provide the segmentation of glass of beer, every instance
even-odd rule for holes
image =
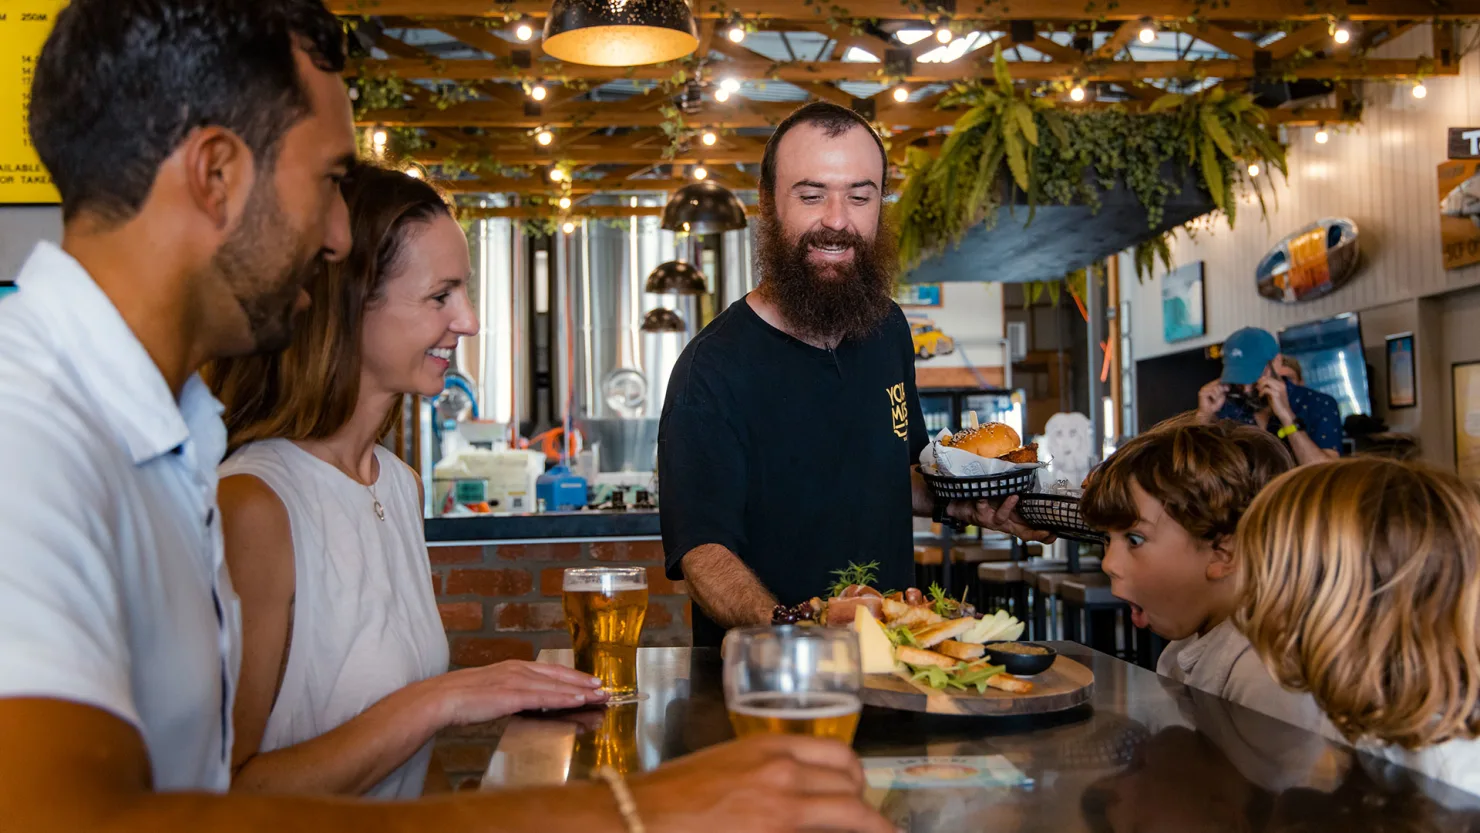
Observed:
[[[573,642],[576,669],[599,678],[612,703],[635,698],[637,687],[636,653],[648,600],[646,569],[641,567],[566,568],[563,575],[563,609]]]
[[[800,734],[852,742],[861,709],[860,693],[862,681],[858,639],[851,629],[785,626],[732,630],[726,635],[723,653],[723,681],[728,714],[737,737],[761,733]]]

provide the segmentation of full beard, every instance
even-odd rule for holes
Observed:
[[[294,245],[298,236],[279,209],[270,178],[261,178],[249,196],[242,220],[212,259],[213,268],[229,288],[247,319],[253,353],[274,353],[286,348],[291,341],[299,292],[320,274],[324,264],[320,250],[308,255],[297,254],[302,246]]]
[[[853,232],[822,228],[808,232],[789,242],[773,209],[763,206],[757,221],[757,267],[761,277],[760,294],[777,307],[786,322],[803,337],[822,340],[864,338],[875,332],[893,310],[897,259],[893,229],[882,220],[878,231],[872,242]],[[811,246],[851,246],[854,255],[850,262],[818,266],[808,257]]]

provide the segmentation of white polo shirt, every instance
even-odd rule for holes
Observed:
[[[72,701],[106,710],[137,727],[148,749],[155,790],[226,790],[230,784],[231,702],[239,665],[240,608],[224,565],[217,498],[217,468],[227,444],[220,406],[197,375],[191,377],[177,402],[159,370],[110,301],[76,260],[45,241],[37,246],[18,277],[18,292],[0,302],[0,698],[38,697]]]

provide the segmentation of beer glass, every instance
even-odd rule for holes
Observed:
[[[731,630],[725,638],[723,676],[727,711],[737,737],[763,733],[800,734],[851,742],[859,720],[862,679],[858,639],[851,629],[784,626]]]
[[[636,696],[636,652],[648,601],[646,570],[641,567],[566,568],[563,575],[563,609],[573,642],[576,669],[601,679],[603,689],[613,701],[629,700]]]
[[[576,735],[573,758],[587,773],[593,773],[603,766],[610,766],[620,774],[632,774],[642,770],[638,742],[638,703],[630,702],[595,713],[600,718],[595,727]]]

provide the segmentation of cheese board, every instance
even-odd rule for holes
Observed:
[[[1087,703],[1094,694],[1094,675],[1090,669],[1068,657],[1058,656],[1049,670],[1031,678],[1032,690],[1026,693],[1013,693],[990,688],[980,694],[976,690],[958,691],[943,691],[913,680],[903,673],[865,675],[860,698],[865,705],[908,711],[935,714],[998,716],[1042,714],[1068,710]]]

